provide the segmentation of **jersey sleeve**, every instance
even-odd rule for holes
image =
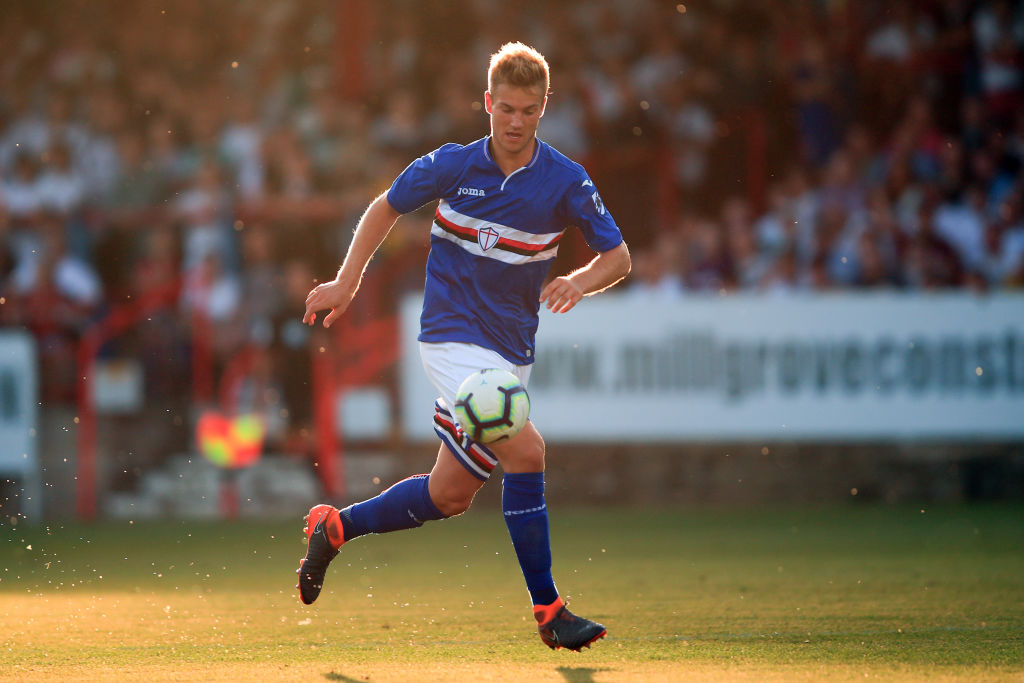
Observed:
[[[585,172],[581,170],[573,185],[567,192],[566,200],[567,222],[578,227],[581,231],[589,247],[597,252],[609,251],[623,242],[621,231],[603,203],[593,182]]]
[[[448,184],[445,171],[446,167],[445,160],[450,148],[459,146],[448,144],[415,160],[406,167],[393,183],[387,194],[387,202],[397,211],[403,214],[411,212],[442,196]]]

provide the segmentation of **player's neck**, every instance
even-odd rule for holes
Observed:
[[[527,146],[521,151],[517,153],[512,153],[502,149],[497,145],[494,144],[493,137],[488,141],[489,149],[493,159],[503,173],[507,176],[526,165],[531,161],[536,151],[538,143],[535,135]]]

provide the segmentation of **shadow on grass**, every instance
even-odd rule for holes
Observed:
[[[601,672],[612,671],[612,669],[604,668],[574,667],[563,666],[557,668],[556,671],[561,674],[567,683],[595,683],[594,674]],[[342,683],[363,683],[370,678],[356,679],[337,672],[332,671],[324,674],[324,678],[329,681],[336,681]]]
[[[364,683],[370,679],[368,677],[360,679],[350,677],[336,672],[332,671],[324,674],[324,678],[329,681],[336,681],[342,683]]]
[[[601,668],[577,667],[563,666],[555,670],[564,677],[566,683],[595,683],[594,674],[607,671],[611,671],[613,669]]]

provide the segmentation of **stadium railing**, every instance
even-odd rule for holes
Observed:
[[[176,281],[163,287],[156,289],[135,301],[112,308],[108,314],[85,330],[77,345],[76,364],[78,370],[76,403],[77,413],[76,514],[81,519],[94,519],[97,511],[97,413],[94,402],[94,380],[96,360],[103,345],[130,330],[143,320],[160,311],[178,305],[182,282]],[[212,351],[210,347],[209,323],[198,314],[193,316],[191,329],[192,351],[192,374],[194,399],[207,401],[213,394]]]
[[[355,324],[350,320],[351,316],[343,316],[323,345],[313,344],[311,348],[315,430],[317,438],[317,469],[326,495],[330,500],[344,497],[346,492],[344,435],[338,420],[338,402],[345,392],[370,383],[398,361],[400,353],[398,317],[393,315]]]

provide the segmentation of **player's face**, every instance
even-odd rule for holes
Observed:
[[[485,102],[491,118],[492,142],[496,148],[496,153],[502,153],[514,157],[531,155],[533,151],[533,141],[546,104],[546,98],[539,88],[525,88],[500,83],[491,91],[485,93]]]

